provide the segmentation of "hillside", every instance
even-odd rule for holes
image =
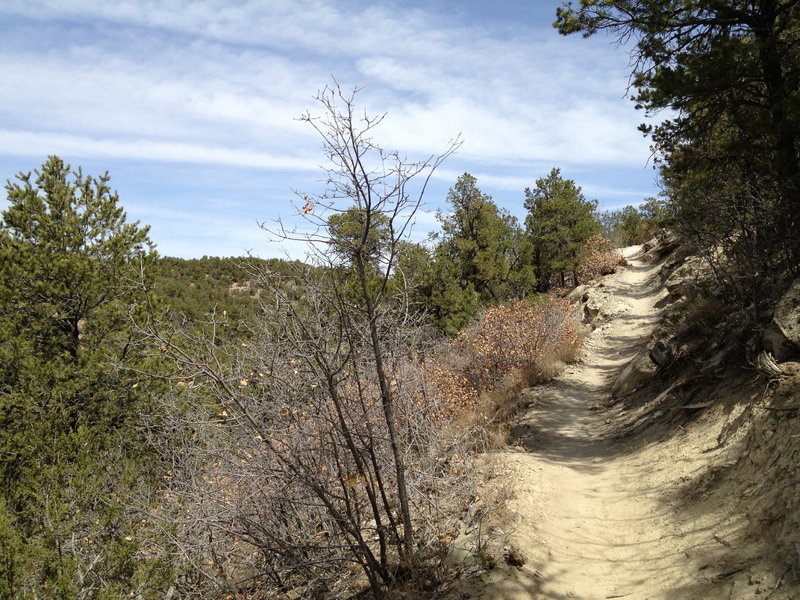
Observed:
[[[153,270],[155,288],[171,311],[182,315],[191,321],[201,320],[214,310],[221,315],[224,310],[232,320],[250,318],[258,309],[259,300],[263,291],[258,282],[260,275],[268,270],[276,274],[288,275],[297,263],[276,259],[262,259],[250,257],[226,258],[204,256],[198,259],[185,259],[170,257],[160,257]]]
[[[462,599],[595,598],[800,598],[797,528],[798,479],[795,466],[800,455],[796,421],[800,388],[795,374],[770,382],[735,361],[708,361],[730,337],[730,322],[716,329],[715,337],[691,332],[685,324],[680,355],[658,369],[647,356],[657,337],[663,338],[675,309],[662,281],[667,260],[651,260],[638,249],[630,249],[629,266],[589,286],[582,298],[594,325],[582,360],[549,385],[523,391],[528,409],[518,417],[508,448],[492,457],[488,465],[494,472],[481,495],[493,497],[507,493],[510,498],[505,514],[490,525],[480,522],[467,524],[452,553],[466,575],[448,597]],[[796,363],[783,363],[785,373],[797,373]],[[731,346],[721,356],[737,354]]]

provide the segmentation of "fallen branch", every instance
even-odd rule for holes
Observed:
[[[704,408],[711,406],[714,402],[708,401],[705,402],[690,404],[678,406],[677,408],[690,410],[694,410]]]
[[[783,370],[779,367],[771,353],[763,351],[756,357],[755,366],[759,373],[768,377],[771,379],[777,379],[783,376],[784,374]]]

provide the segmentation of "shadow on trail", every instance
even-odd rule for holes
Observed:
[[[460,581],[449,598],[461,600],[592,600],[615,598],[674,600],[694,599],[717,600],[760,597],[789,600],[775,584],[760,583],[763,572],[748,569],[772,547],[761,546],[754,552],[753,527],[748,511],[754,499],[751,487],[745,497],[734,497],[731,480],[757,469],[754,463],[730,458],[747,454],[740,449],[737,454],[725,445],[751,443],[749,436],[720,433],[718,420],[730,420],[738,429],[738,409],[749,373],[724,378],[704,371],[690,360],[675,361],[631,394],[615,400],[610,391],[619,371],[644,347],[660,317],[660,308],[669,303],[658,283],[658,266],[636,263],[626,268],[637,277],[606,280],[606,290],[631,308],[600,324],[587,342],[586,359],[549,384],[523,391],[528,409],[511,431],[511,441],[519,449],[508,453],[512,473],[519,478],[518,503],[513,504],[514,518],[509,525],[529,560],[522,568],[500,565],[496,572]],[[770,468],[785,449],[766,434],[756,447]],[[778,576],[792,557],[774,557]],[[772,475],[764,473],[757,483],[770,486]],[[775,510],[766,516],[774,517],[778,529],[781,513]],[[776,412],[774,419],[789,417]],[[758,522],[759,531],[769,525]]]
[[[632,284],[621,282],[615,283],[615,295],[620,295],[626,298],[636,300],[644,300],[652,297],[654,286],[658,285],[655,280],[651,283],[647,283],[643,286],[638,284]]]
[[[569,466],[578,470],[595,471],[599,468],[592,461],[608,453],[607,440],[600,436],[591,435],[589,419],[592,415],[580,416],[587,411],[587,405],[601,401],[605,391],[587,382],[569,379],[564,379],[539,391],[539,395],[544,397],[511,432],[515,442],[526,450],[544,459]],[[614,367],[606,367],[605,372],[612,373],[618,369]]]
[[[609,321],[600,324],[601,331],[597,331],[587,341],[586,357],[578,367],[533,392],[536,402],[524,417],[511,431],[512,442],[544,460],[587,473],[603,472],[605,463],[641,449],[646,440],[638,440],[636,447],[620,442],[620,422],[610,423],[605,410],[619,402],[611,398],[611,388],[618,375],[634,356],[643,349],[661,314],[659,310],[652,311],[659,295],[663,292],[658,270],[650,263],[629,263],[624,270],[639,275],[630,282],[618,277],[604,286],[612,295],[631,303],[630,312],[613,316]]]

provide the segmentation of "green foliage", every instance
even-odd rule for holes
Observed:
[[[199,259],[185,259],[161,256],[152,267],[153,289],[175,323],[201,323],[208,320],[209,315],[225,316],[228,325],[227,336],[247,335],[247,325],[259,311],[260,303],[269,301],[269,292],[259,282],[263,272],[269,271],[274,278],[285,278],[293,275],[295,267],[299,267],[301,263],[274,259],[263,259],[250,257],[224,258],[206,256]]]
[[[406,297],[410,309],[416,313],[423,313],[429,309],[431,296],[433,292],[435,269],[431,251],[423,245],[406,241],[400,241],[395,248],[397,256],[390,284],[390,297]]]
[[[352,302],[359,302],[363,292],[361,288],[363,274],[363,281],[373,293],[377,294],[384,284],[384,279],[392,274],[385,272],[386,267],[394,271],[394,263],[397,257],[392,255],[396,250],[385,241],[391,236],[390,219],[386,214],[376,211],[366,211],[355,205],[344,211],[335,213],[327,219],[327,229],[331,254],[331,269],[339,271],[344,285],[341,290]],[[359,273],[359,269],[363,269],[363,273]]]
[[[367,214],[357,207],[351,207],[344,211],[334,214],[328,218],[328,229],[334,254],[345,264],[352,264],[355,260],[357,254],[361,254],[366,262],[371,264],[376,271],[383,255],[387,250],[386,238],[389,234],[389,218],[382,213]],[[365,221],[369,216],[370,222]]]
[[[98,347],[113,329],[118,329],[125,318],[124,303],[144,264],[151,256],[147,228],[140,228],[137,223],[126,223],[123,209],[117,205],[118,196],[109,189],[107,174],[99,178],[84,177],[79,170],[74,172],[58,158],[52,156],[32,182],[31,174],[19,174],[19,182],[6,185],[10,205],[4,213],[0,245],[2,274],[6,282],[14,282],[13,286],[4,286],[0,291],[5,321],[34,337],[38,351],[48,356],[59,356],[63,351],[75,359],[83,349]]]
[[[586,253],[585,242],[601,229],[596,214],[597,202],[586,200],[578,186],[571,180],[561,178],[560,169],[554,168],[546,178],[537,179],[535,189],[525,189],[525,207],[528,211],[525,227],[533,249],[533,264],[540,291],[545,291],[554,285],[566,285],[567,274],[571,275],[573,283],[578,284],[577,268]]]
[[[516,219],[497,206],[488,195],[482,193],[477,186],[477,179],[465,172],[448,192],[447,200],[451,208],[449,213],[437,213],[442,225],[442,232],[434,254],[435,265],[431,296],[431,300],[437,323],[450,333],[454,333],[473,318],[480,306],[500,302],[512,298],[523,298],[534,289],[535,281],[530,264],[530,245],[518,226]]]
[[[779,277],[787,271],[797,274],[800,261],[800,56],[800,10],[795,0],[773,0],[762,2],[719,2],[712,0],[581,0],[577,8],[569,1],[558,11],[556,25],[563,34],[581,32],[587,36],[603,30],[636,40],[634,81],[638,106],[653,114],[667,107],[675,116],[654,127],[641,127],[652,135],[676,227],[700,246],[716,247],[733,256],[729,265],[716,262],[715,271],[731,293],[743,303],[758,306],[767,273]]]
[[[21,174],[6,186],[10,206],[3,212],[0,233],[0,477],[0,540],[0,598],[67,598],[128,596],[130,580],[148,561],[138,554],[138,545],[132,541],[137,528],[124,503],[129,490],[153,478],[154,463],[135,435],[136,415],[148,407],[129,368],[139,360],[128,317],[142,303],[148,283],[145,273],[155,256],[145,228],[127,222],[117,196],[108,186],[108,176],[87,177],[52,156],[35,175]]]
[[[621,246],[628,246],[641,243],[650,235],[650,232],[642,212],[631,206],[627,206],[619,211],[619,231]]]
[[[666,199],[651,198],[647,198],[644,203],[639,206],[639,210],[642,214],[644,220],[649,230],[653,232],[663,228],[667,228],[673,225],[673,216],[670,203]]]
[[[722,285],[726,298],[750,310],[755,323],[759,318],[763,305],[774,291],[769,288],[781,280],[787,270],[798,272],[798,240],[793,240],[798,232],[787,232],[784,225],[794,217],[787,213],[783,195],[774,179],[763,176],[767,155],[752,156],[731,150],[730,139],[739,135],[735,130],[727,129],[702,141],[675,150],[670,156],[670,162],[662,167],[662,176],[669,193],[675,217],[675,227],[680,234],[703,250],[718,283]]]
[[[435,324],[449,335],[454,335],[472,320],[479,311],[482,305],[479,295],[476,291],[472,282],[467,282],[457,264],[448,258],[447,254],[441,251],[439,246],[436,252],[436,260],[431,277],[431,288],[429,299]]]
[[[660,229],[666,226],[669,222],[669,211],[664,202],[651,198],[637,208],[629,205],[615,211],[605,211],[598,216],[603,228],[603,233],[612,243],[616,247],[624,247],[643,243],[649,239]]]

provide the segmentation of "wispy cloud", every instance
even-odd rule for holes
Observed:
[[[312,157],[304,158],[191,143],[154,141],[146,139],[130,139],[126,140],[94,138],[60,133],[0,130],[0,146],[10,149],[16,154],[38,156],[52,154],[82,157],[105,157],[185,163],[206,163],[263,169],[315,171],[320,161]]]
[[[440,196],[464,169],[476,174],[502,204],[555,166],[568,166],[591,178],[583,185],[619,194],[606,200],[614,203],[628,192],[647,186],[637,174],[648,159],[647,145],[635,129],[640,117],[623,98],[627,75],[625,54],[602,40],[561,39],[548,25],[559,1],[537,3],[538,22],[493,21],[487,8],[477,20],[462,5],[322,0],[223,0],[115,1],[6,0],[0,8],[0,111],[5,116],[0,131],[0,153],[7,157],[61,154],[78,159],[86,157],[187,165],[216,165],[253,171],[246,178],[311,171],[322,159],[314,133],[296,118],[307,109],[316,110],[312,96],[335,75],[345,87],[364,85],[358,104],[371,112],[389,114],[377,135],[382,145],[417,158],[440,152],[460,131],[465,141],[457,157],[438,174]],[[603,175],[592,182],[592,172],[618,170],[620,179],[639,178],[608,186]]]

